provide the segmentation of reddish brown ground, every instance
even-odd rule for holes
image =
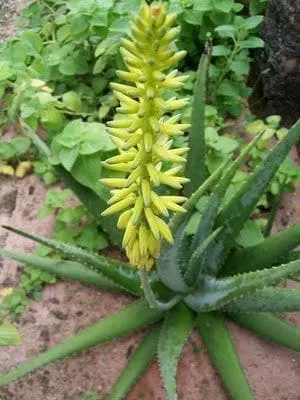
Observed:
[[[81,329],[123,307],[131,301],[131,297],[112,294],[71,282],[59,282],[44,288],[41,302],[32,302],[28,311],[24,313],[17,324],[22,333],[22,345],[18,347],[0,347],[0,373],[4,373],[41,351],[47,349]],[[139,333],[90,350],[83,354],[46,367],[19,380],[0,391],[0,400],[79,400],[82,392],[92,389],[97,391],[100,399],[104,399],[110,388],[122,369],[132,349],[139,341],[144,333]],[[230,323],[230,328],[251,385],[254,390],[257,400],[300,400],[300,354],[290,351],[268,342]],[[0,177],[0,222],[9,224],[46,235],[50,235],[52,227],[52,219],[40,221],[36,217],[45,195],[44,187],[35,176],[31,175],[22,180]],[[181,400],[225,400],[226,396],[219,379],[209,360],[207,353],[195,332],[185,347],[179,364],[178,379],[178,390]],[[127,398],[131,400],[163,400],[165,397],[156,362],[154,363]],[[299,222],[300,208],[300,193],[285,198],[277,219],[277,228]],[[1,265],[0,274],[0,284],[7,287],[16,284],[21,268],[13,261],[4,260]],[[0,246],[28,251],[32,249],[32,242],[0,229]],[[300,327],[300,315],[295,313],[287,318]],[[200,353],[195,352],[195,343],[201,347]]]

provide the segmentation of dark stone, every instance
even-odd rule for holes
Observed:
[[[14,286],[15,282],[11,277],[8,277],[4,279],[1,283],[1,287],[3,288],[7,287],[8,288]],[[0,263],[0,270],[1,268],[1,261]]]
[[[300,115],[300,0],[269,0],[265,19],[263,24],[262,33],[262,37],[266,43],[261,65],[260,69],[263,77],[263,81],[266,112],[267,115],[277,114],[282,116],[282,120],[285,125],[291,125],[299,119]]]
[[[1,195],[0,202],[0,211],[4,214],[8,214],[6,215],[11,216],[14,210],[15,210],[17,194],[17,189],[14,189],[10,191]]]
[[[66,320],[68,319],[68,315],[65,313],[59,310],[52,310],[51,312],[57,319],[62,320]]]
[[[50,342],[50,336],[49,329],[47,327],[43,327],[40,334],[40,338],[42,342],[46,345]]]
[[[132,345],[131,345],[127,348],[126,357],[128,360],[131,356],[134,350],[134,346]]]
[[[53,304],[57,304],[56,305],[60,304],[60,302],[57,298],[53,297],[51,298],[49,298],[48,301]]]

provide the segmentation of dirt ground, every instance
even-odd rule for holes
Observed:
[[[28,3],[30,3],[30,0],[0,0],[0,40],[6,38],[10,36],[14,33],[14,29],[13,22],[21,7]]]

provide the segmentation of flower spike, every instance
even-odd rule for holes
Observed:
[[[160,243],[163,239],[173,244],[172,232],[163,218],[168,217],[169,212],[182,212],[186,210],[178,204],[185,201],[185,197],[175,196],[160,196],[155,189],[162,184],[178,189],[189,180],[176,174],[184,167],[188,148],[172,149],[172,138],[181,135],[189,128],[189,124],[180,124],[181,114],[171,115],[169,114],[186,106],[188,100],[173,98],[165,100],[163,96],[165,90],[182,88],[188,76],[178,76],[178,70],[164,72],[185,57],[186,51],[173,51],[174,41],[178,36],[181,29],[173,26],[176,15],[167,13],[167,3],[158,1],[149,6],[144,2],[131,25],[130,39],[122,39],[121,54],[129,71],[117,71],[117,76],[126,83],[112,83],[111,87],[120,103],[116,120],[108,122],[108,131],[121,154],[105,161],[106,168],[126,173],[126,179],[102,179],[104,183],[111,187],[112,198],[107,202],[110,206],[102,215],[107,215],[117,212],[121,212],[118,223],[118,228],[125,229],[123,244],[131,265],[141,269],[150,270],[160,252]],[[169,169],[164,168],[164,161],[168,161]]]

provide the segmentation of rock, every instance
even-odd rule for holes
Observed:
[[[275,114],[281,115],[285,125],[292,125],[300,116],[300,11],[300,0],[269,0],[265,19],[263,25],[262,36],[266,44],[261,69],[263,76],[264,94],[266,102],[266,112],[268,115]]]

